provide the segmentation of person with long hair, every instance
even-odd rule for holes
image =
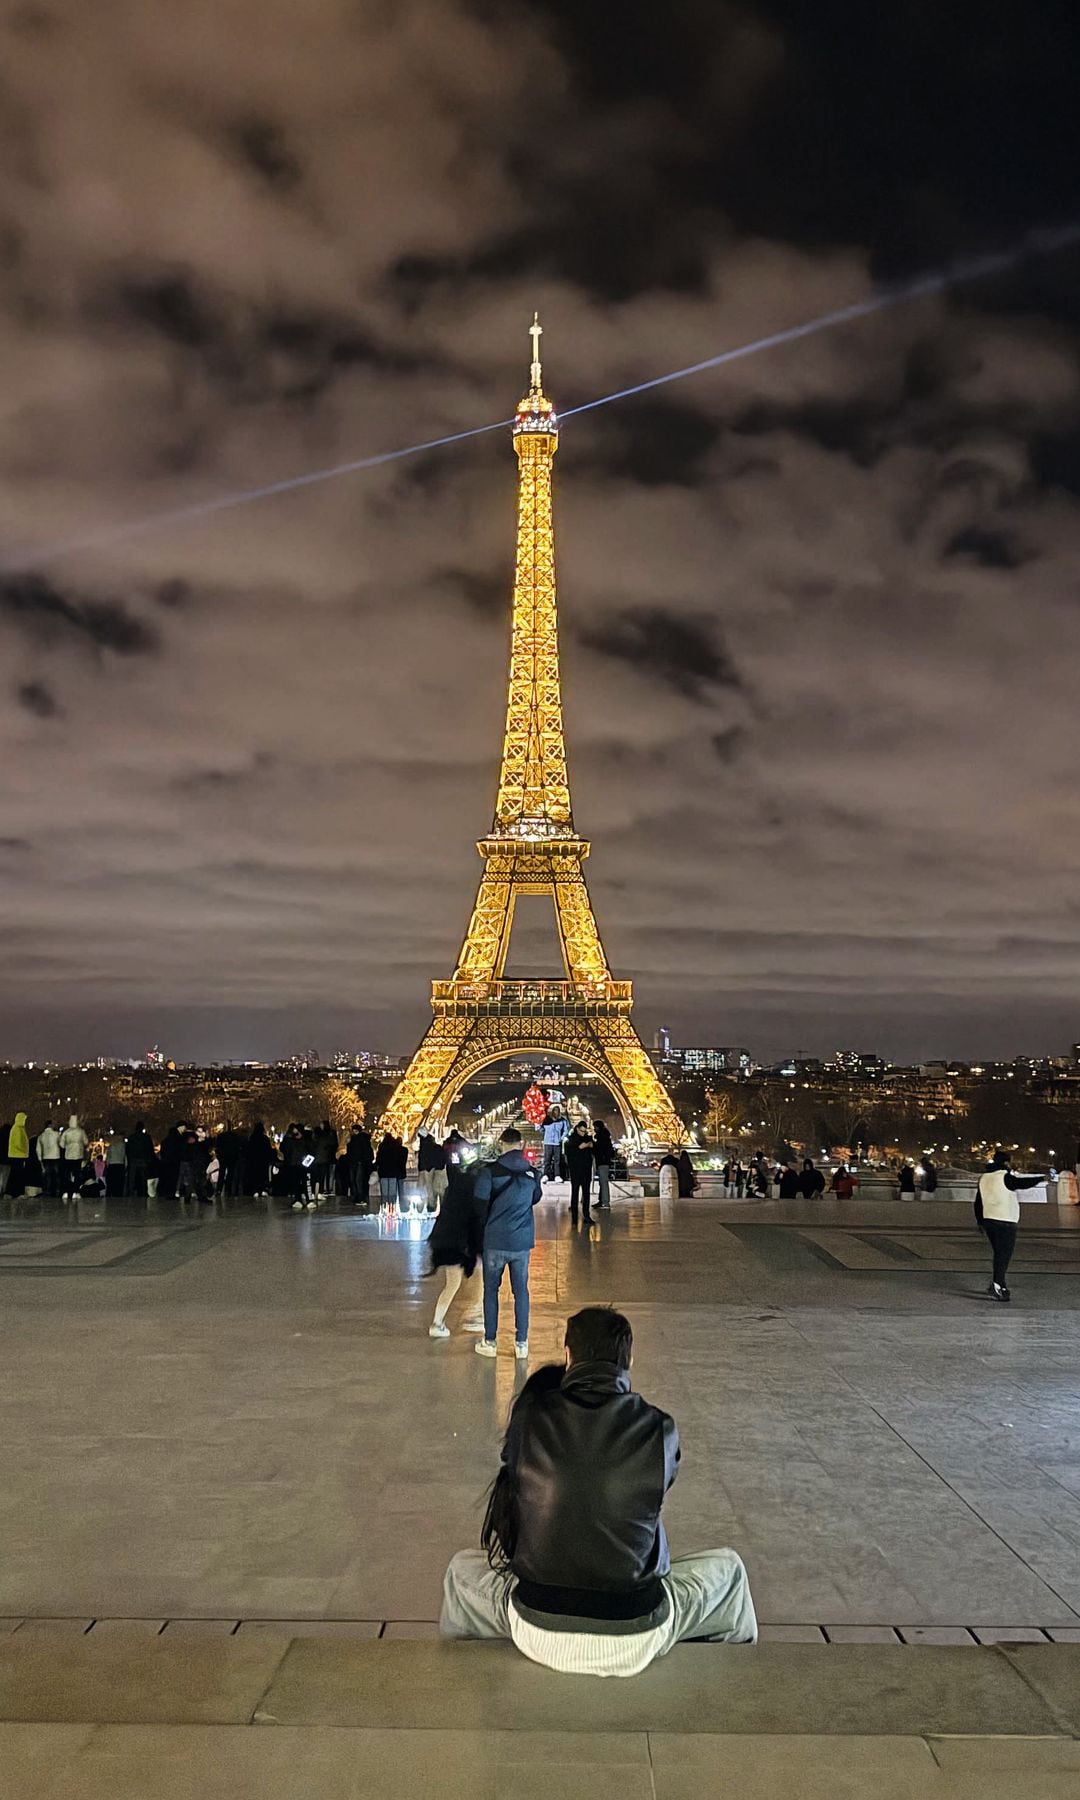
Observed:
[[[633,1332],[626,1317],[606,1307],[587,1307],[567,1320],[563,1365],[546,1365],[527,1381],[512,1410],[482,1529],[482,1549],[457,1552],[446,1571],[439,1631],[446,1638],[509,1638],[530,1659],[560,1672],[618,1677],[636,1674],[682,1639],[755,1643],[757,1623],[744,1564],[734,1550],[723,1549],[671,1562],[661,1515],[664,1499],[677,1474],[680,1452],[676,1422],[630,1389]]]

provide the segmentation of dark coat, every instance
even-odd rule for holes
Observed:
[[[563,1148],[567,1165],[572,1176],[587,1177],[591,1172],[593,1161],[593,1142],[587,1138],[582,1140],[575,1132],[571,1132],[564,1141]]]
[[[151,1167],[155,1159],[154,1143],[150,1135],[145,1129],[133,1131],[126,1141],[127,1160],[129,1165]]]
[[[427,1240],[431,1261],[431,1272],[446,1266],[460,1266],[468,1277],[473,1273],[482,1250],[484,1226],[484,1209],[474,1193],[474,1178],[471,1172],[458,1177],[449,1187],[441,1202],[439,1213]]]
[[[568,1368],[557,1388],[532,1392],[513,1409],[503,1454],[516,1517],[510,1565],[519,1583],[514,1603],[537,1611],[586,1618],[642,1619],[665,1602],[660,1579],[670,1571],[670,1556],[660,1513],[664,1498],[676,1476],[680,1452],[674,1420],[631,1391],[629,1374],[606,1362],[589,1362]]]
[[[594,1160],[598,1167],[605,1166],[609,1167],[613,1164],[615,1156],[614,1144],[609,1129],[603,1121],[595,1121],[593,1125],[593,1134],[595,1145]]]
[[[361,1129],[351,1134],[346,1146],[346,1161],[351,1168],[356,1166],[372,1168],[374,1160],[374,1154],[371,1137],[366,1130]]]
[[[338,1133],[330,1125],[319,1125],[312,1134],[312,1152],[320,1165],[332,1164],[336,1160],[339,1146]]]
[[[253,1192],[262,1193],[269,1188],[271,1167],[278,1161],[274,1147],[263,1126],[256,1124],[244,1148],[244,1177],[246,1187]]]
[[[781,1173],[779,1179],[779,1199],[791,1199],[797,1197],[803,1191],[800,1177],[797,1171],[786,1167]]]
[[[475,1176],[475,1192],[485,1217],[484,1248],[509,1252],[532,1250],[535,1240],[533,1210],[541,1197],[540,1176],[521,1150],[509,1150],[492,1163],[483,1164]]]
[[[447,1160],[445,1148],[431,1134],[423,1133],[419,1136],[418,1157],[418,1170],[420,1173],[445,1169]]]
[[[375,1169],[380,1178],[403,1179],[407,1172],[408,1151],[406,1146],[386,1133],[380,1142],[375,1159]]]

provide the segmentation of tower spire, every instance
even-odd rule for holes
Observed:
[[[529,330],[529,334],[532,340],[532,359],[530,373],[530,397],[539,397],[542,393],[542,374],[539,342],[542,335],[543,329],[539,322],[538,313],[534,311],[534,318],[533,323]]]
[[[529,330],[533,346],[530,389],[517,406],[512,436],[519,466],[516,551],[512,618],[510,672],[503,756],[492,832],[527,838],[560,838],[573,833],[562,718],[551,471],[558,440],[558,420],[552,403],[542,390],[539,344],[542,328],[536,314]]]

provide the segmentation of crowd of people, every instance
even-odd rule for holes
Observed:
[[[75,1113],[62,1128],[49,1117],[31,1133],[25,1112],[18,1112],[12,1124],[0,1126],[0,1196],[40,1195],[68,1204],[81,1198],[158,1198],[210,1203],[218,1196],[284,1197],[298,1210],[314,1208],[333,1195],[367,1206],[376,1159],[369,1132],[357,1124],[344,1142],[328,1119],[313,1127],[296,1121],[278,1136],[258,1121],[248,1133],[230,1124],[212,1135],[190,1121],[179,1120],[157,1144],[142,1120],[129,1133],[112,1131],[93,1141]]]
[[[858,1185],[858,1177],[847,1162],[840,1162],[827,1181],[825,1173],[809,1158],[803,1158],[800,1164],[795,1158],[775,1161],[758,1152],[745,1166],[739,1159],[730,1159],[722,1166],[721,1177],[725,1197],[741,1198],[818,1199],[828,1192],[838,1199],[852,1199]]]

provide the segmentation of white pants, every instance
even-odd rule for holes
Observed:
[[[663,1584],[671,1602],[670,1634],[658,1654],[664,1654],[676,1642],[691,1639],[745,1643],[757,1642],[757,1623],[745,1567],[735,1550],[723,1549],[674,1560]],[[466,1550],[456,1553],[446,1571],[439,1633],[445,1638],[502,1638],[510,1636],[507,1604],[515,1579],[493,1571],[482,1551]]]
[[[458,1292],[461,1288],[465,1302],[465,1320],[475,1324],[482,1320],[482,1269],[479,1262],[470,1277],[466,1277],[460,1264],[447,1266],[444,1272],[445,1277],[443,1290],[436,1305],[433,1322],[437,1325],[444,1324],[447,1311]]]

